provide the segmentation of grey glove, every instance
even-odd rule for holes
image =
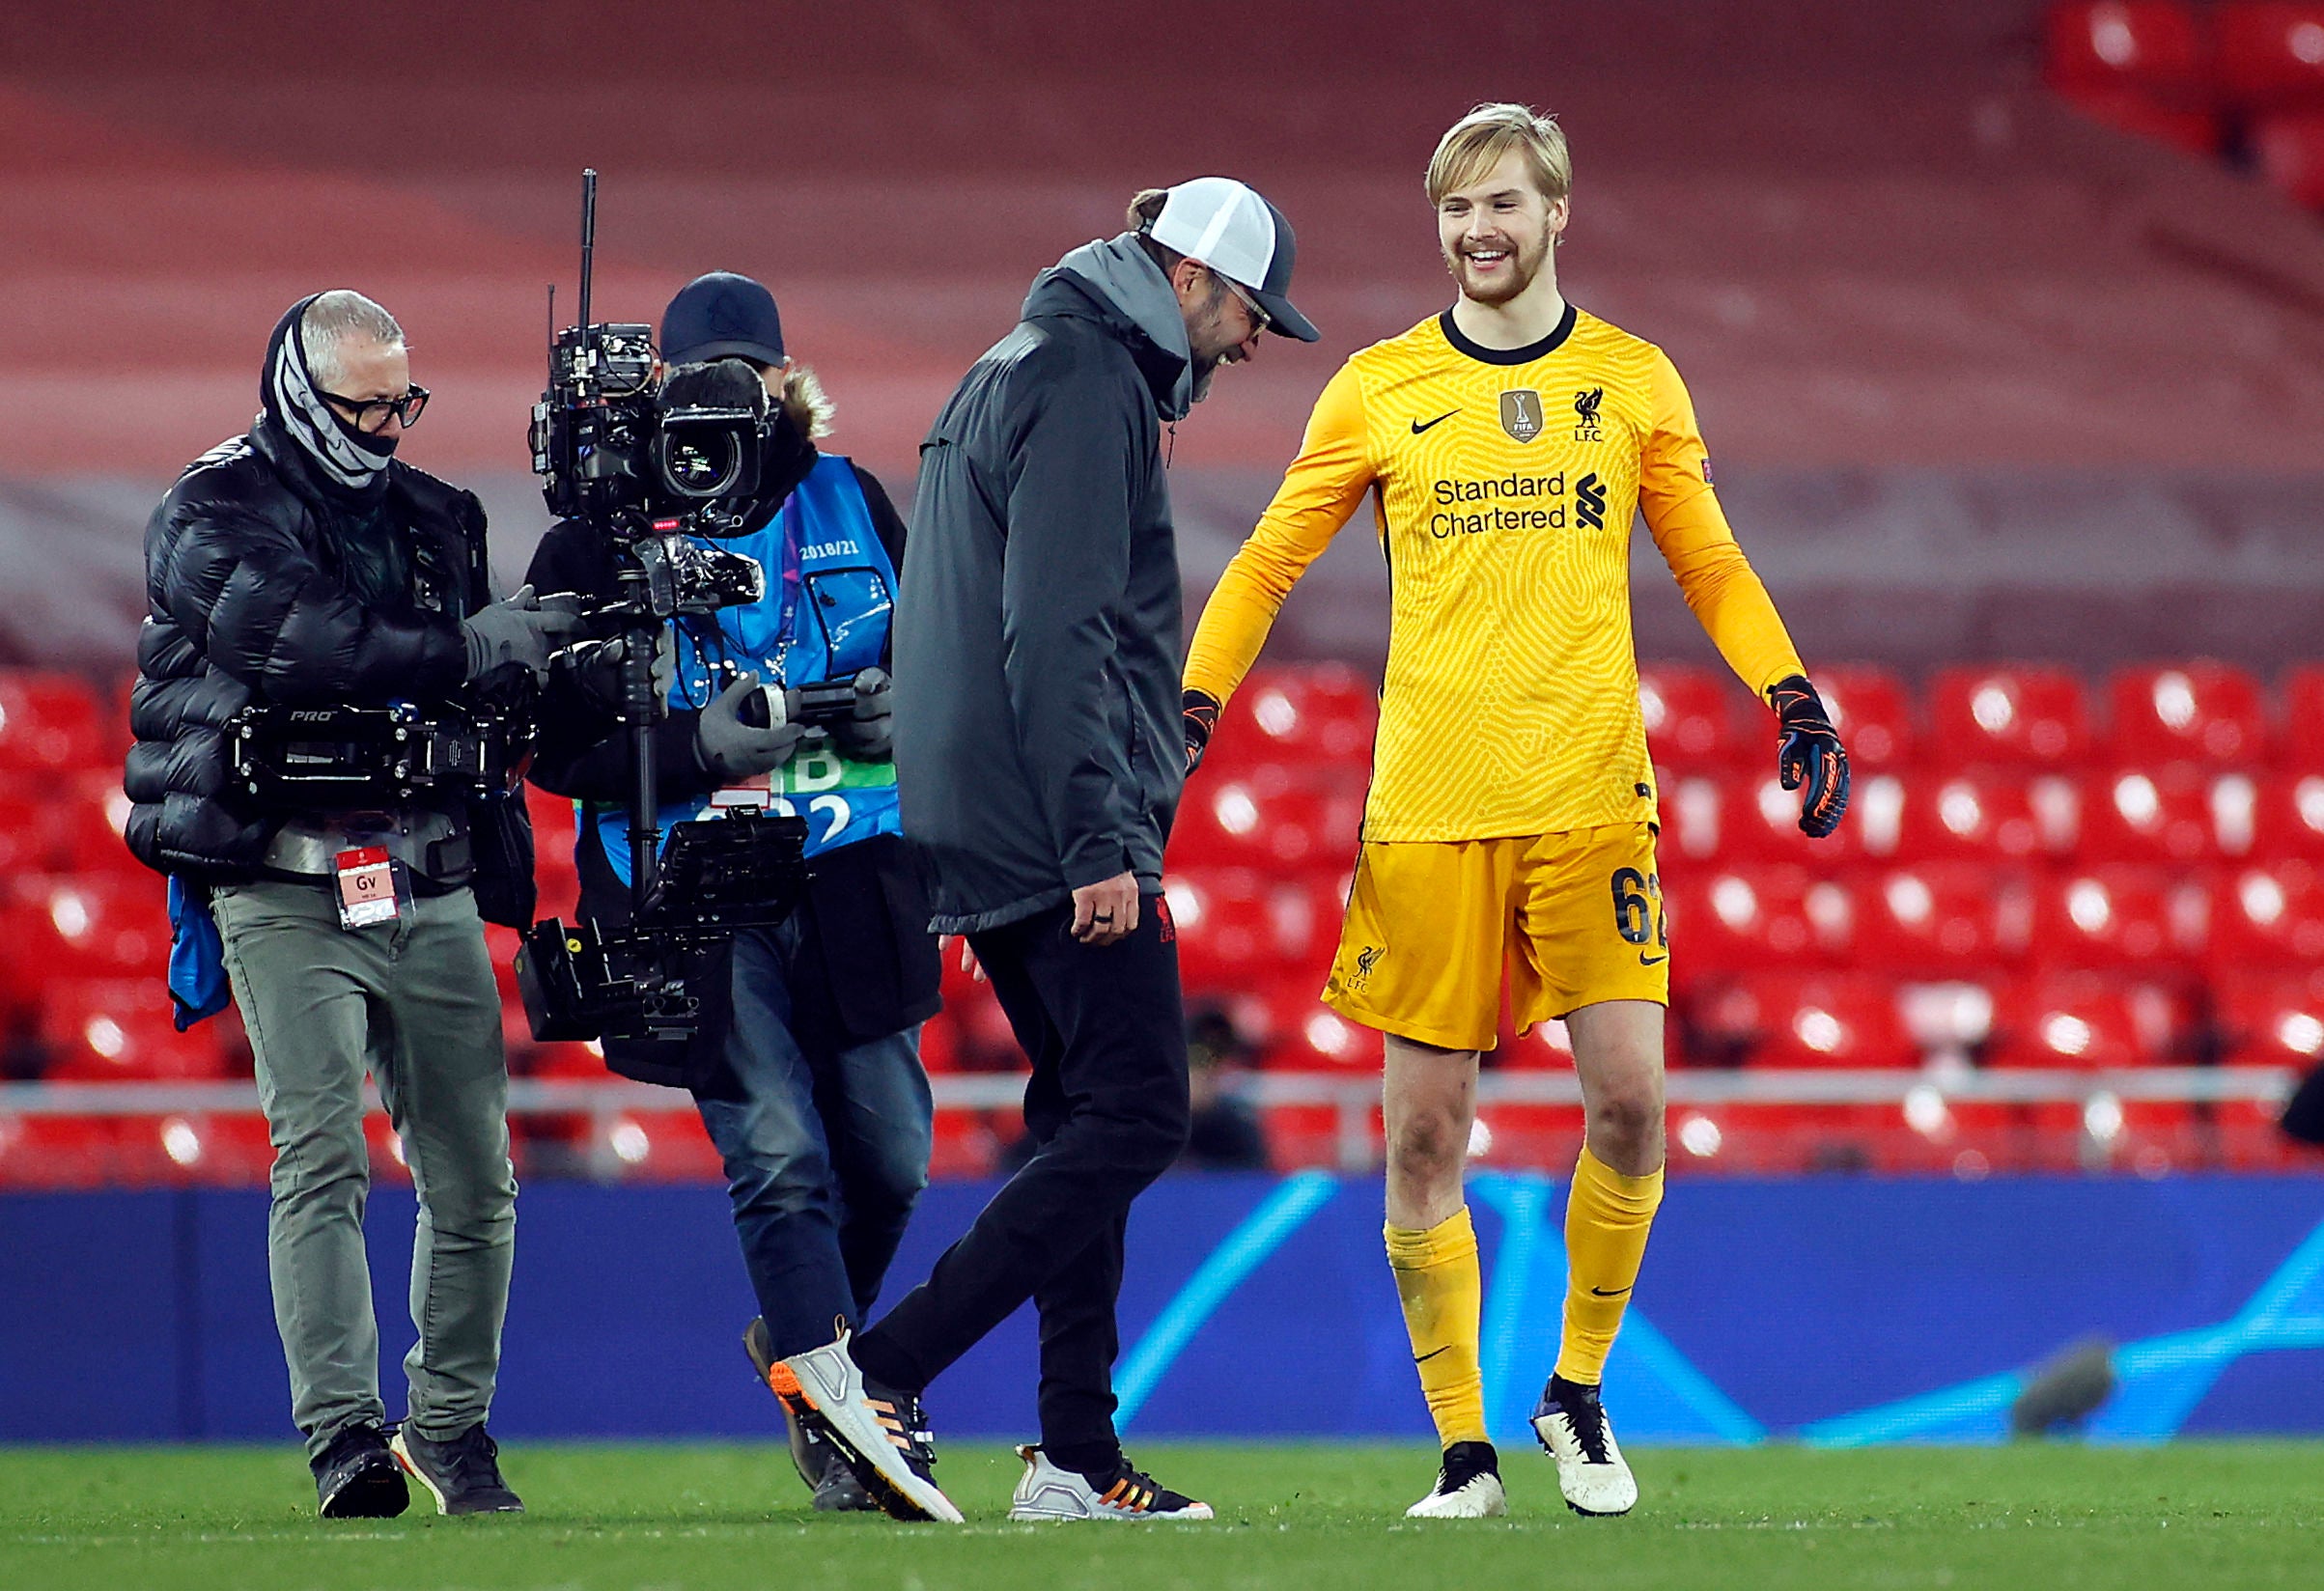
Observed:
[[[893,758],[894,713],[892,679],[876,666],[862,671],[854,678],[855,703],[852,717],[829,725],[832,740],[843,754],[857,761],[883,761]]]
[[[559,672],[569,672],[573,683],[607,712],[619,712],[623,705],[621,674],[628,644],[626,636],[606,640],[581,642],[556,655],[554,661]],[[658,643],[652,670],[652,686],[656,702],[666,702],[676,680],[677,660],[674,631],[665,626]]]
[[[463,621],[462,629],[466,650],[466,679],[472,680],[492,669],[512,661],[524,663],[541,683],[546,683],[550,655],[584,632],[587,624],[574,608],[576,599],[559,596],[545,603],[527,583],[507,599],[490,605]]]
[[[765,727],[752,726],[742,716],[747,700],[759,691],[758,675],[746,671],[701,711],[697,722],[695,751],[704,771],[721,779],[742,780],[765,774],[788,761],[806,731],[805,724],[787,722]]]

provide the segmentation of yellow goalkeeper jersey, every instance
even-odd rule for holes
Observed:
[[[1661,349],[1571,307],[1554,334],[1523,349],[1489,349],[1461,334],[1448,312],[1351,356],[1324,389],[1282,487],[1211,594],[1190,650],[1185,682],[1225,703],[1252,665],[1288,590],[1369,494],[1392,583],[1391,631],[1363,837],[1373,842],[1444,842],[1551,833],[1655,818],[1653,776],[1638,703],[1630,609],[1628,542],[1638,510],[1691,607],[1735,671],[1756,694],[1803,667],[1766,591],[1739,548],[1716,498],[1690,397]]]

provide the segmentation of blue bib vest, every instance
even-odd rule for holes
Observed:
[[[755,532],[718,544],[756,559],[766,572],[766,594],[760,601],[673,623],[679,662],[669,701],[674,709],[699,710],[729,683],[719,664],[757,673],[762,684],[793,686],[844,678],[882,662],[893,610],[895,574],[848,458],[825,454],[776,515]],[[807,856],[878,834],[902,832],[893,762],[854,762],[820,739],[802,745],[790,761],[768,775],[767,806],[808,822]],[[630,880],[628,821],[620,807],[583,809],[585,823],[593,818],[607,860],[623,884]],[[666,834],[675,823],[722,815],[718,797],[704,796],[662,805],[658,819]]]

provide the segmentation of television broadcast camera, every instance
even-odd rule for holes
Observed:
[[[536,1038],[680,1039],[694,1030],[700,1004],[685,984],[702,950],[742,928],[779,924],[804,885],[802,820],[767,814],[741,814],[680,825],[662,857],[653,727],[667,712],[651,675],[659,633],[667,620],[760,600],[765,573],[753,559],[699,543],[742,535],[760,509],[761,461],[775,420],[764,381],[744,363],[719,360],[662,373],[649,325],[590,322],[597,173],[583,172],[579,324],[555,331],[552,293],[547,389],[532,413],[530,447],[549,510],[602,536],[614,556],[619,595],[583,609],[624,639],[619,717],[629,742],[631,912],[623,925],[539,923],[516,959],[519,985]]]

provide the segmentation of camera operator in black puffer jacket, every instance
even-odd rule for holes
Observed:
[[[581,622],[530,597],[490,600],[484,516],[477,499],[391,457],[425,405],[395,319],[362,295],[342,290],[299,301],[270,339],[256,424],[189,466],[150,518],[146,541],[149,604],[131,706],[127,841],[142,861],[172,878],[182,935],[202,943],[209,919],[251,1040],[274,1149],[268,1248],[273,1298],[300,1426],[325,1517],[391,1515],[407,1505],[405,1468],[423,1480],[445,1512],[510,1511],[521,1506],[501,1481],[484,1423],[495,1382],[515,1231],[500,1007],[479,916],[522,926],[532,910],[530,834],[518,799],[417,798],[378,812],[266,810],[233,779],[226,723],[244,707],[427,706],[525,691]],[[408,1416],[389,1442],[361,1222],[368,1179],[361,1085],[369,1063],[419,1189]],[[368,883],[395,907],[381,921]]]

